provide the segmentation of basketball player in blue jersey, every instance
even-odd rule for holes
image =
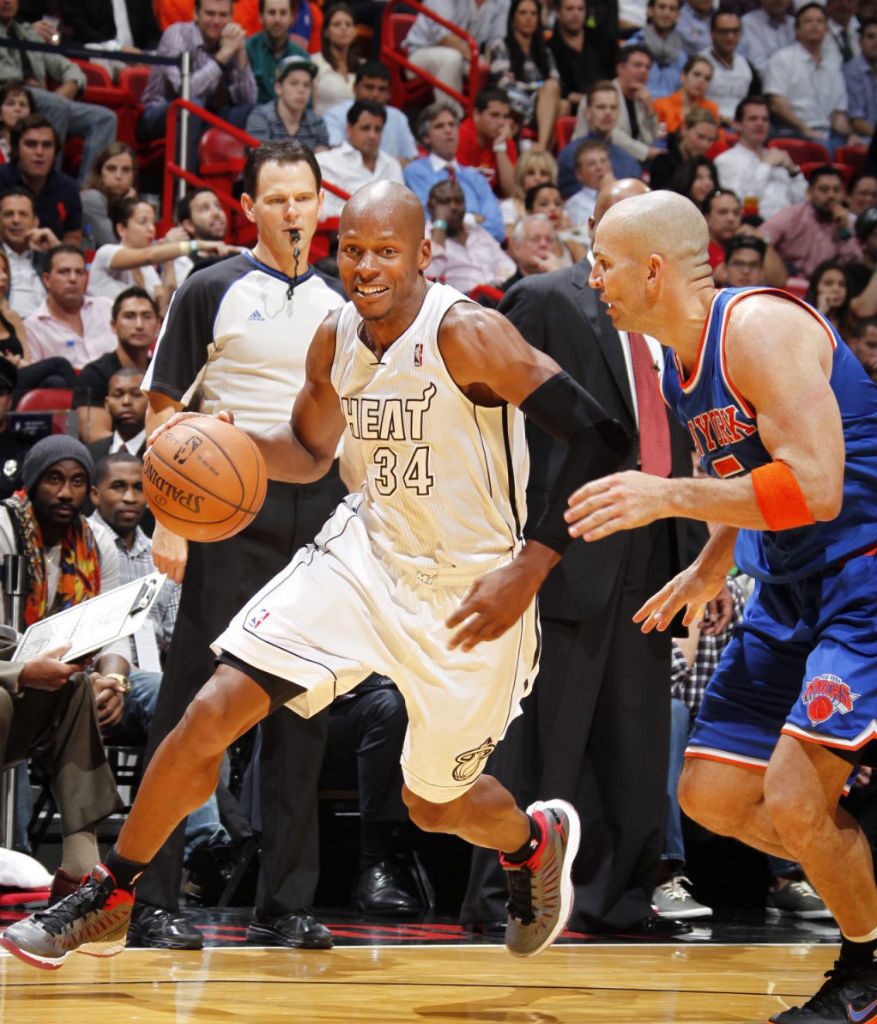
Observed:
[[[227,744],[282,704],[307,718],[377,670],[393,678],[405,699],[410,724],[402,755],[403,795],[413,821],[426,831],[442,831],[502,852],[510,890],[506,945],[515,955],[536,955],[560,933],[572,907],[571,865],[580,839],[576,811],[563,801],[536,802],[525,813],[483,767],[531,686],[539,658],[535,592],[570,540],[563,517],[568,495],[583,479],[595,479],[623,465],[630,444],[626,432],[546,355],[531,348],[505,317],[476,305],[448,286],[426,281],[431,242],[424,238],[424,211],[414,193],[400,184],[380,183],[362,187],[346,205],[340,222],[338,264],[349,302],[320,325],[308,353],[305,382],[288,425],[254,434],[273,477],[301,483],[324,475],[343,434],[364,474],[362,489],[342,502],[316,539],[244,606],[215,644],[219,666],[154,756],[114,849],[77,892],[60,903],[8,928],[0,944],[36,966],[57,967],[74,948],[105,956],[122,949],[135,881],[177,823],[212,792]],[[528,457],[523,419],[515,406],[570,445],[543,515],[524,532]]]
[[[837,805],[854,765],[874,755],[877,725],[877,389],[829,323],[814,309],[784,293],[761,288],[716,290],[710,275],[704,219],[689,201],[666,191],[622,201],[608,212],[596,230],[592,279],[617,328],[648,332],[670,347],[661,379],[662,395],[690,433],[711,479],[665,479],[627,471],[584,486],[572,495],[567,516],[571,535],[591,541],[671,515],[722,523],[694,563],[653,596],[634,617],[645,631],[665,628],[683,607],[685,624],[693,623],[735,563],[758,582],[742,623],[710,682],[691,737],[679,797],[686,812],[715,832],[732,835],[759,849],[799,862],[842,929],[841,953],[824,986],[802,1007],[783,1010],[769,1019],[777,1024],[874,1024],[877,1020],[877,894],[868,842],[856,823]]]

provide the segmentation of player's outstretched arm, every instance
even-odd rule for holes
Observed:
[[[755,412],[760,439],[774,461],[749,473],[728,479],[694,478],[661,478],[634,472],[616,474],[581,487],[571,495],[567,515],[570,535],[591,541],[662,518],[681,516],[755,530],[780,530],[833,519],[838,513],[842,497],[844,449],[840,412],[829,383],[832,366],[832,348],[827,333],[809,313],[779,296],[755,295],[735,307],[725,346],[727,373],[735,388]]]
[[[338,396],[331,382],[331,370],[335,349],[335,334],[338,312],[334,310],[320,325],[308,350],[305,384],[297,396],[289,423],[277,426],[267,433],[253,437],[264,457],[270,478],[287,482],[300,483],[312,482],[324,476],[331,466],[345,423]]]

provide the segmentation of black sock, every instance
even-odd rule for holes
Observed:
[[[503,851],[502,856],[508,862],[518,864],[524,863],[532,854],[537,847],[542,837],[542,833],[540,828],[532,816],[527,815],[530,828],[530,836],[526,842],[516,851],[510,853]]]
[[[114,877],[118,886],[127,891],[133,891],[134,885],[148,865],[147,863],[137,863],[122,858],[117,852],[114,845],[102,862]]]
[[[874,966],[874,958],[877,951],[877,939],[861,942],[855,942],[842,936],[840,955],[840,961],[851,968],[860,969]]]

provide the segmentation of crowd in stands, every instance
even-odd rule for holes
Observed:
[[[229,208],[211,187],[192,186],[173,209],[158,209],[155,195],[143,192],[138,147],[165,137],[169,105],[181,94],[181,71],[170,64],[151,64],[133,139],[123,141],[112,109],[83,101],[87,75],[63,53],[65,43],[87,47],[115,81],[125,64],[113,55],[191,56],[191,100],[261,142],[295,138],[313,149],[324,179],[328,248],[346,197],[371,181],[405,182],[423,203],[433,252],[429,274],[494,307],[523,280],[587,261],[601,193],[630,180],[687,195],[703,212],[710,236],[709,257],[717,285],[785,287],[820,310],[877,383],[877,2],[871,0],[469,0],[422,0],[427,9],[469,35],[475,48],[424,12],[410,17],[403,53],[444,87],[399,108],[399,73],[379,58],[384,4],[269,0],[0,0],[0,496],[19,503],[0,510],[0,548],[16,548],[11,516],[67,557],[58,523],[44,519],[51,488],[73,490],[79,556],[89,560],[84,588],[67,594],[67,571],[52,568],[24,622],[149,569],[151,524],[138,483],[146,407],[136,399],[162,319],[180,283],[199,268],[241,251],[230,236]],[[77,689],[64,712],[83,745],[96,727],[106,738],[147,728],[176,607],[170,592],[156,611],[155,628],[124,651],[110,650],[91,673],[98,724],[87,723],[88,703]],[[386,816],[364,820],[357,905],[376,912],[412,913],[422,906],[415,886],[393,866],[392,840],[404,822],[405,810],[388,796]],[[400,699],[390,681],[377,679],[340,710],[330,776],[375,722],[356,716],[378,714],[388,777],[401,744]],[[56,891],[93,866],[95,820],[117,807],[103,758],[90,765],[93,790],[87,810],[69,825]],[[80,440],[59,446],[56,434],[34,445],[33,423],[14,411],[23,394],[42,388],[61,389]],[[676,808],[670,808],[665,872],[654,900],[668,917],[709,913],[680,884],[685,858]],[[695,640],[674,653],[677,746],[696,707],[689,676],[706,656]],[[190,820],[190,855],[200,841],[223,851],[231,844],[215,798]],[[0,753],[10,765],[34,753],[29,732],[7,747],[9,689],[0,688]],[[197,170],[200,138],[209,124],[190,120],[186,166]],[[775,892],[791,877],[799,904],[815,897],[792,872],[775,871]],[[45,42],[57,52],[6,47],[5,41]],[[14,702],[16,722],[28,715],[26,702]],[[41,727],[36,699],[29,730]],[[61,816],[72,797],[60,790]],[[746,598],[733,583],[735,608]]]

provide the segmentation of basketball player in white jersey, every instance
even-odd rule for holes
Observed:
[[[376,670],[394,678],[407,703],[409,729],[403,751],[404,798],[413,821],[425,830],[446,832],[501,851],[510,891],[506,944],[512,953],[531,956],[550,945],[567,920],[571,899],[570,869],[579,841],[577,815],[564,801],[537,802],[524,813],[496,780],[481,773],[486,760],[519,709],[537,671],[538,629],[534,595],[570,538],[562,515],[575,484],[602,476],[623,462],[630,439],[548,356],[530,348],[506,318],[423,276],[431,257],[422,208],[414,193],[399,184],[379,183],[360,189],[343,209],[337,263],[350,302],[330,314],[318,330],[307,357],[307,378],[288,425],[256,438],[273,478],[299,482],[315,480],[327,471],[343,432],[366,470],[361,492],[344,499],[319,536],[243,608],[215,644],[220,665],[151,761],[134,806],[107,861],[69,899],[6,930],[1,944],[28,963],[55,968],[76,947],[105,956],[122,949],[134,883],[176,823],[213,791],[226,746],[281,703],[308,717]],[[524,533],[527,456],[523,418],[514,405],[571,446],[542,519]]]

